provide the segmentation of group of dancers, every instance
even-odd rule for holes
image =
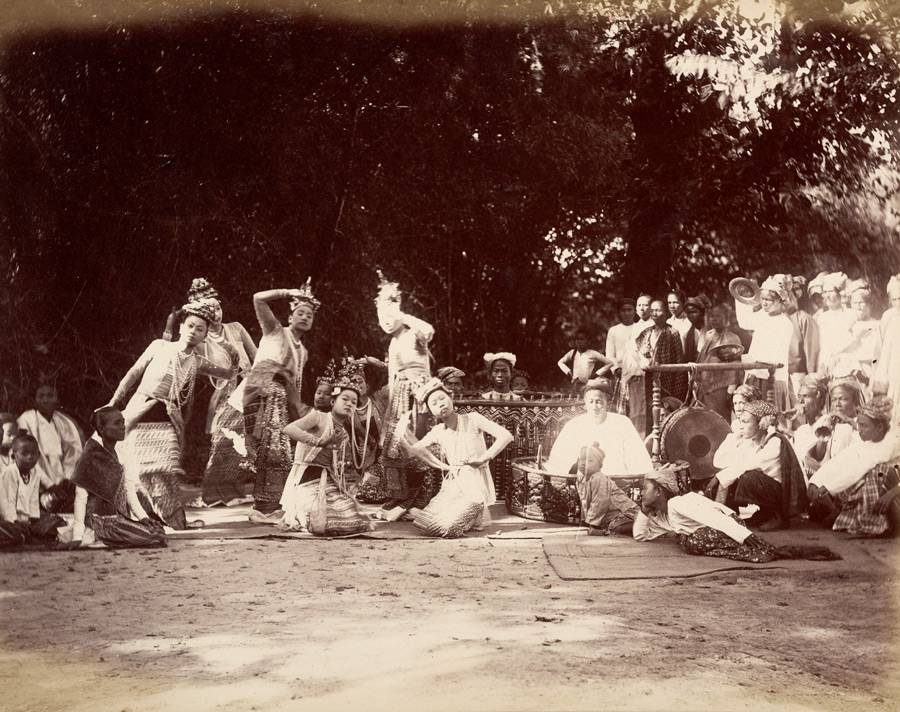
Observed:
[[[70,501],[75,521],[59,539],[74,547],[98,540],[110,546],[156,545],[164,541],[163,525],[179,529],[203,524],[187,519],[179,488],[187,415],[198,379],[208,379],[212,392],[204,419],[211,444],[202,487],[203,506],[246,502],[245,483],[253,481],[251,522],[327,536],[356,534],[372,528],[372,517],[392,521],[405,517],[431,536],[453,536],[488,525],[496,494],[489,464],[514,438],[502,425],[475,412],[456,412],[455,403],[467,389],[463,370],[449,365],[431,373],[432,325],[403,311],[399,285],[382,278],[374,303],[379,325],[390,338],[386,359],[349,355],[319,376],[313,406],[300,399],[308,353],[305,343],[320,306],[308,281],[302,288],[261,291],[252,296],[261,335],[258,347],[242,324],[225,322],[216,290],[205,278],[194,279],[185,305],[127,373],[107,404],[93,412],[94,434],[81,449],[61,413],[39,406],[14,423],[19,434],[6,441],[0,503],[0,541],[7,546],[61,532],[57,514]],[[548,467],[578,474],[583,516],[593,531],[627,533],[646,539],[668,530],[689,537],[710,524],[721,536],[703,536],[722,550],[722,538],[756,546],[748,561],[775,555],[749,529],[736,538],[732,514],[739,506],[756,507],[756,523],[764,530],[784,528],[799,514],[871,535],[888,532],[898,490],[890,466],[900,455],[896,437],[898,370],[894,346],[900,335],[900,279],[893,277],[887,287],[892,306],[875,319],[873,288],[838,274],[821,274],[806,287],[802,278],[776,274],[763,282],[756,306],[737,301],[734,322],[728,307],[670,290],[665,301],[646,295],[619,301],[620,323],[609,330],[605,354],[590,348],[583,332],[559,363],[588,412],[566,425],[548,460]],[[654,468],[644,447],[653,401],[648,367],[663,363],[733,363],[736,346],[748,360],[777,365],[771,394],[767,372],[721,369],[694,375],[695,394],[711,409],[733,420],[734,433],[715,455],[719,473],[701,493],[689,491],[665,468]],[[516,369],[516,355],[502,351],[484,354],[490,386],[474,395],[490,400],[521,400],[528,375]],[[663,374],[662,395],[680,405],[688,399],[688,370]],[[641,505],[631,501],[614,484],[616,475],[645,477]],[[272,302],[288,300],[291,313],[285,326],[274,314]],[[51,457],[67,464],[58,477],[51,476]],[[359,503],[382,505],[373,516],[365,514]],[[45,493],[55,492],[55,502],[41,502]]]

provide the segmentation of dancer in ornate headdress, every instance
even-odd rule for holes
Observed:
[[[332,392],[336,381],[335,366],[333,359],[328,364],[324,373],[316,378],[316,388],[313,400],[313,407],[322,412],[330,412],[333,404],[333,396]]]
[[[350,439],[347,432],[347,425],[358,405],[358,383],[347,373],[336,382],[333,392],[334,400],[330,413],[311,410],[304,416],[285,427],[286,434],[297,442],[292,469],[283,490],[280,501],[284,514],[279,526],[291,530],[308,531],[316,535],[338,536],[363,532],[371,528],[368,519],[361,514],[347,487],[344,475],[350,449]],[[318,502],[317,497],[323,495],[325,502]]]
[[[224,504],[241,500],[244,496],[240,485],[247,477],[247,471],[241,467],[246,451],[243,440],[243,416],[227,401],[237,387],[239,378],[248,373],[257,351],[256,345],[243,325],[238,322],[223,323],[221,302],[217,290],[203,277],[193,280],[188,295],[189,303],[205,299],[213,300],[216,306],[206,339],[197,348],[198,355],[219,366],[228,367],[235,361],[239,371],[232,379],[222,379],[210,376],[207,391],[211,390],[206,414],[193,413],[203,419],[204,432],[211,436],[209,456],[203,473],[201,502],[205,505]],[[171,337],[171,317],[163,337],[169,341]],[[188,445],[196,430],[188,426]]]
[[[184,319],[179,328],[179,339],[173,343],[160,339],[153,341],[121,381],[108,405],[119,409],[131,391],[135,390],[123,411],[126,433],[121,452],[126,471],[132,468],[138,473],[142,484],[152,502],[155,514],[167,524],[181,529],[186,525],[183,508],[179,499],[178,476],[182,473],[181,456],[184,434],[184,421],[193,399],[195,381],[198,374],[231,380],[237,373],[236,364],[226,369],[198,355],[195,348],[205,340],[209,325],[216,317],[218,305],[214,300],[205,299],[184,305],[181,310]]]
[[[394,521],[413,505],[424,507],[431,495],[433,486],[428,468],[409,454],[406,436],[408,429],[418,438],[424,436],[428,426],[428,412],[417,406],[414,396],[415,389],[430,379],[429,345],[434,335],[434,328],[426,322],[403,312],[401,308],[402,296],[397,283],[387,282],[379,271],[380,283],[379,292],[375,301],[380,327],[391,336],[387,360],[389,404],[385,417],[381,440],[383,473],[392,496],[383,506],[382,516]],[[366,359],[369,364],[378,360]]]
[[[255,521],[276,521],[281,516],[277,512],[285,482],[290,471],[292,460],[290,442],[284,431],[285,425],[306,413],[308,409],[300,400],[303,370],[308,358],[308,352],[301,339],[311,329],[320,302],[313,296],[308,279],[303,289],[274,289],[254,294],[253,303],[262,332],[258,351],[249,375],[231,398],[231,403],[243,411],[248,458],[255,471],[254,497],[255,503],[251,519]],[[269,302],[280,299],[290,299],[290,315],[287,328],[281,324],[269,306]]]
[[[351,492],[355,488],[358,501],[382,504],[389,496],[383,475],[383,468],[380,462],[380,441],[389,399],[387,386],[382,386],[384,369],[346,356],[338,376],[339,382],[349,382],[354,385],[358,396],[358,404],[345,426],[350,436],[350,441],[346,477],[347,485]]]

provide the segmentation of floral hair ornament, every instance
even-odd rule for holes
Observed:
[[[208,298],[191,302],[183,306],[181,310],[185,316],[195,316],[201,318],[209,324],[214,322],[218,314],[219,302],[214,299]]]
[[[395,282],[389,282],[385,277],[380,268],[377,272],[379,279],[379,291],[374,301],[377,306],[385,306],[392,304],[400,305],[402,301],[402,294],[399,288],[399,284]]]
[[[301,306],[308,306],[315,313],[322,303],[314,297],[311,288],[311,277],[308,277],[306,282],[298,291],[301,293],[297,296],[293,296],[290,301],[290,309],[292,314],[295,311]]]
[[[323,385],[332,386],[336,383],[335,368],[335,363],[332,359],[327,365],[324,373],[316,378],[317,385]]]
[[[188,293],[188,302],[194,302],[206,299],[218,299],[219,295],[216,289],[212,286],[208,280],[202,277],[194,278]]]
[[[443,391],[449,395],[450,395],[442,381],[436,377],[432,377],[418,388],[415,393],[415,397],[420,404],[426,404],[429,396],[439,390]]]
[[[515,368],[516,360],[516,356],[509,352],[503,352],[493,353],[489,352],[484,354],[484,360],[489,369],[492,368],[494,362],[498,360],[506,360],[510,365],[511,369]]]

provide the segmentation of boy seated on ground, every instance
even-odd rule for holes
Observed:
[[[17,436],[11,447],[13,462],[0,471],[0,548],[18,546],[25,543],[56,542],[57,528],[65,524],[64,520],[54,514],[40,511],[40,490],[42,486],[48,488],[53,487],[53,482],[41,469],[36,467],[39,457],[38,443],[34,437],[26,434]]]
[[[12,457],[11,450],[12,444],[19,432],[16,418],[10,413],[0,413],[0,427],[2,427],[2,439],[0,439],[0,471],[12,463]]]
[[[606,535],[612,533],[631,535],[633,526],[638,510],[638,505],[602,471],[605,455],[596,442],[582,448],[579,458],[576,480],[576,487],[581,501],[582,519],[589,526],[589,535]]]

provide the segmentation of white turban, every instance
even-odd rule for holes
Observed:
[[[839,293],[843,292],[847,283],[847,276],[842,272],[835,272],[825,276],[823,280],[823,291],[836,291]]]
[[[770,277],[763,282],[760,289],[773,292],[780,298],[782,302],[787,303],[791,296],[789,279],[783,274],[777,274]]]
[[[505,360],[510,363],[511,367],[515,367],[516,361],[516,356],[509,352],[505,352],[491,353],[489,352],[484,354],[484,361],[490,369],[496,360]]]

